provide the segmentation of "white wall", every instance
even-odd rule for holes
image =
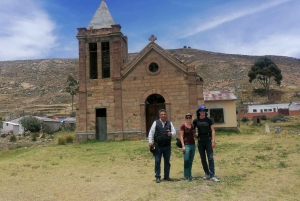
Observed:
[[[300,110],[300,105],[298,104],[296,104],[292,102],[289,106],[289,110]]]
[[[278,109],[287,109],[289,108],[289,104],[288,103],[284,103],[282,104],[274,104],[258,105],[248,105],[248,113],[260,113],[261,111],[265,113],[270,112],[278,112]]]

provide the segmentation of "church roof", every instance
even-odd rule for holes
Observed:
[[[88,26],[88,28],[95,29],[107,28],[111,28],[112,27],[110,26],[115,24],[113,19],[104,0],[102,0],[102,1],[99,7],[96,11],[93,17]]]
[[[188,66],[182,62],[177,58],[172,55],[171,53],[164,49],[154,42],[150,42],[146,47],[137,54],[127,63],[125,65],[122,69],[122,77],[126,76],[135,65],[141,61],[144,56],[148,54],[151,50],[153,50],[157,52],[163,57],[175,66],[182,71],[186,73],[187,71]]]

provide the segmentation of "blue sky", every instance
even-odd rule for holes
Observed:
[[[156,43],[166,49],[177,49],[186,46],[197,49],[222,53],[252,55],[279,55],[300,58],[300,0],[294,0],[184,0],[105,0],[111,14],[116,24],[121,24],[123,34],[128,37],[130,53],[138,52],[149,43],[148,39],[153,33],[157,38]],[[78,58],[78,45],[76,37],[77,28],[87,27],[102,0],[0,0],[0,61],[11,60],[57,58]]]

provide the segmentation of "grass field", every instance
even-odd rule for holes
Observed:
[[[84,200],[88,201],[137,200],[141,201],[156,200],[234,200],[238,201],[245,200],[299,200],[300,194],[300,122],[298,118],[294,118],[289,122],[276,124],[268,122],[271,132],[266,134],[264,125],[248,125],[243,122],[238,132],[230,131],[217,131],[217,145],[215,149],[216,176],[222,181],[218,183],[202,180],[203,173],[198,152],[196,154],[193,169],[193,176],[197,179],[190,182],[183,181],[183,158],[180,149],[175,146],[175,139],[172,143],[171,170],[171,177],[175,181],[155,184],[153,157],[148,148],[148,142],[144,141],[98,142],[75,143],[64,145],[58,145],[54,143],[27,148],[3,149],[0,153],[0,165],[1,169],[0,176],[0,200],[7,201],[31,200],[47,201],[59,201],[68,200],[80,201]],[[273,126],[281,126],[281,133],[273,133]],[[55,137],[66,135],[71,133],[58,133]]]

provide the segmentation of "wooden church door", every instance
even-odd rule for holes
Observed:
[[[151,94],[147,99],[145,103],[146,103],[146,126],[147,138],[149,133],[149,132],[152,125],[155,120],[159,119],[159,114],[158,114],[160,109],[165,109],[165,102],[164,98],[161,95],[157,94]]]

